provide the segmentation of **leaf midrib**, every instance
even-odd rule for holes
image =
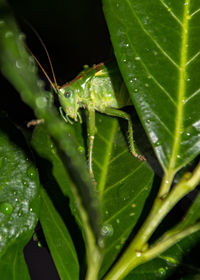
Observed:
[[[182,129],[183,121],[183,114],[184,100],[186,88],[185,87],[185,83],[187,75],[186,69],[187,67],[187,53],[188,33],[189,11],[190,0],[185,0],[184,4],[183,25],[182,32],[182,36],[180,62],[180,72],[177,96],[178,96],[178,100],[177,113],[175,129],[174,136],[174,144],[173,144],[171,156],[169,164],[168,171],[170,173],[175,173],[176,169],[176,162],[180,145],[180,141]]]
[[[104,168],[101,170],[103,170],[101,176],[98,187],[100,196],[102,196],[105,187],[108,170],[110,159],[113,143],[114,138],[117,127],[117,120],[113,121],[112,127],[110,129],[110,138],[108,143],[107,148],[105,151],[105,158],[103,164]]]

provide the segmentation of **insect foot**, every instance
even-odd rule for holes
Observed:
[[[143,155],[138,155],[137,158],[142,161],[147,159],[145,157],[144,155]]]
[[[35,126],[40,124],[43,123],[44,123],[44,119],[35,119],[37,120],[32,120],[27,123],[27,127],[30,128],[31,126]]]

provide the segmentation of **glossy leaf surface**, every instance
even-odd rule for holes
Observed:
[[[115,118],[101,114],[97,114],[97,121],[96,123],[97,131],[94,144],[94,172],[98,183],[97,186],[103,206],[103,222],[102,233],[106,238],[104,246],[105,246],[105,252],[102,273],[105,272],[114,261],[135,225],[140,215],[151,188],[153,177],[153,171],[148,165],[146,161],[141,161],[133,157],[129,150],[127,140],[127,134],[123,134],[117,118]],[[122,124],[126,129],[128,124],[124,120]],[[134,127],[138,124],[133,122]],[[102,154],[102,147],[104,152]]]
[[[199,14],[200,5],[199,1],[185,0],[170,1],[166,0],[153,1],[145,0],[141,1],[129,0],[122,1],[118,0],[103,0],[104,10],[115,52],[120,68],[127,86],[140,118],[153,146],[159,160],[164,169],[174,172],[198,155],[200,150],[200,122],[198,105],[200,104],[199,84],[200,78],[200,74],[199,70],[200,64],[200,41],[199,37],[200,29],[200,12]]]
[[[144,280],[152,279],[156,277],[163,279],[168,279],[169,275],[174,275],[174,279],[178,279],[182,276],[187,274],[192,279],[193,275],[197,275],[199,272],[199,262],[197,261],[200,257],[198,248],[195,252],[195,247],[200,245],[200,231],[185,238],[169,249],[157,258],[145,264],[140,266],[131,272],[125,279],[130,280],[133,278]],[[195,224],[199,219],[200,212],[199,209],[200,202],[200,198],[199,194],[198,194],[183,219],[178,225],[174,227],[174,230],[182,230],[190,226]]]
[[[19,279],[24,280],[29,280],[30,278],[28,269],[26,265],[23,253],[21,246],[13,245],[9,247],[5,254],[4,254],[0,260],[0,274],[3,280],[17,280]]]
[[[105,252],[101,273],[102,276],[116,258],[136,223],[144,206],[144,203],[151,189],[153,173],[146,161],[140,161],[132,156],[128,148],[127,137],[122,132],[118,119],[98,113],[96,113],[96,132],[94,144],[93,165],[97,187],[103,207],[103,224],[101,232],[105,238],[105,242],[104,246]],[[56,150],[51,139],[44,132],[43,126],[38,126],[35,130],[33,137],[33,143],[40,155],[50,160],[53,165],[53,173],[60,186],[63,185],[63,194],[68,192],[66,184],[62,185],[67,179],[65,172],[59,159],[59,155]],[[77,124],[75,127],[71,125],[71,134],[76,134],[76,139],[80,153],[87,151],[87,146],[83,136],[88,134],[84,130],[84,128]],[[74,207],[71,203],[71,209],[80,225],[80,222]],[[122,122],[124,128],[127,128],[126,120]]]
[[[45,236],[48,245],[50,250],[61,279],[66,280],[74,280],[79,279],[79,266],[77,257],[75,249],[69,233],[65,225],[60,216],[54,207],[53,203],[52,203],[44,189],[43,189],[41,193],[42,203],[41,202],[40,220]]]
[[[14,278],[9,278],[9,275],[17,275],[21,270],[21,277],[25,279],[25,275],[27,275],[27,269],[23,257],[23,248],[30,239],[38,219],[40,202],[39,191],[39,180],[36,168],[34,166],[31,160],[31,156],[29,152],[24,139],[20,132],[5,117],[1,116],[0,119],[0,258],[0,269],[5,269],[7,272],[4,279],[16,279]],[[12,255],[15,260],[12,267],[8,262]]]
[[[98,208],[98,198],[96,195],[90,178],[85,160],[77,150],[76,142],[74,138],[70,133],[70,129],[58,114],[52,103],[51,93],[45,91],[37,77],[36,68],[32,57],[27,52],[24,42],[24,36],[19,30],[9,9],[2,0],[0,11],[1,24],[0,33],[1,38],[0,43],[0,63],[2,72],[20,93],[22,98],[28,105],[32,107],[37,117],[44,120],[48,133],[54,138],[55,144],[59,151],[65,169],[70,170],[70,178],[73,182],[73,194],[75,198],[81,214],[87,215],[85,227],[94,234],[94,239],[98,239],[99,235],[99,230],[100,212]]]

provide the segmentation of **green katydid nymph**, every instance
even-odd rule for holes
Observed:
[[[120,109],[128,105],[132,105],[130,97],[116,62],[114,61],[105,64],[101,63],[93,66],[94,67],[84,69],[76,78],[62,86],[58,86],[49,54],[44,43],[36,31],[33,29],[46,51],[53,75],[54,84],[50,79],[36,57],[32,54],[38,64],[50,83],[58,97],[61,106],[59,108],[62,118],[68,123],[73,124],[73,122],[82,121],[79,109],[84,107],[88,112],[88,123],[89,151],[88,159],[89,165],[89,172],[92,179],[94,179],[92,164],[92,156],[95,133],[95,111],[97,111],[108,115],[125,119],[128,121],[128,136],[130,151],[134,157],[136,157],[141,160],[145,160],[144,156],[138,155],[134,144],[132,123],[130,115]]]
[[[92,178],[94,177],[92,166],[92,155],[95,132],[95,111],[97,111],[108,115],[125,119],[128,121],[128,138],[132,155],[140,159],[144,159],[143,156],[138,155],[134,144],[132,123],[131,118],[128,114],[120,109],[128,105],[132,105],[131,100],[118,68],[117,63],[115,61],[105,64],[101,63],[83,71],[72,81],[58,88],[57,91],[58,97],[61,105],[60,110],[61,114],[66,122],[81,121],[81,117],[79,112],[79,108],[85,108],[88,112],[88,119],[89,153],[88,157],[89,165],[89,171]]]

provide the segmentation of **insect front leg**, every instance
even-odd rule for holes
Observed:
[[[106,108],[102,111],[101,112],[106,114],[109,115],[119,117],[127,120],[128,122],[128,137],[130,148],[130,150],[133,156],[141,160],[145,160],[145,157],[141,155],[139,155],[136,151],[135,145],[134,143],[133,132],[133,128],[131,119],[130,115],[123,111],[117,109],[111,108]]]
[[[94,179],[94,175],[92,165],[92,158],[93,148],[95,133],[96,128],[95,127],[95,110],[93,109],[88,109],[88,128],[89,144],[89,153],[88,157],[89,165],[89,172],[92,179]]]

